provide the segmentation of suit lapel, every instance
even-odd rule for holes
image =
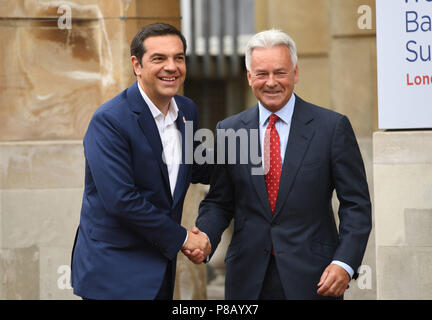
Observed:
[[[308,124],[313,120],[313,116],[308,113],[303,101],[300,98],[296,97],[296,102],[292,119],[288,142],[286,147],[285,154],[277,200],[273,218],[277,216],[288,196],[293,184],[299,168],[304,158],[306,152],[314,134],[314,128]]]
[[[182,156],[175,188],[174,191],[174,195],[173,206],[175,206],[179,200],[184,190],[186,183],[185,184],[187,174],[186,170],[187,168],[185,164],[185,143],[186,145],[185,136],[185,125],[184,121],[187,120],[181,110],[181,106],[179,104],[177,100],[176,102],[179,109],[178,112],[178,116],[176,121],[177,127],[181,134]]]
[[[252,183],[257,193],[259,199],[264,208],[263,214],[267,219],[271,220],[271,210],[267,194],[267,191],[265,183],[263,167],[262,166],[262,161],[257,164],[253,164],[251,160],[250,150],[249,150],[248,173],[250,175]],[[258,105],[253,106],[250,111],[251,112],[246,113],[242,120],[248,132],[249,139],[252,139],[251,133],[251,129],[258,130],[258,135],[256,135],[257,141],[250,141],[249,146],[257,142],[258,148],[258,156],[261,157],[262,152],[261,150],[259,132],[259,112]]]
[[[163,149],[161,140],[157,126],[152,114],[150,110],[141,95],[138,88],[138,83],[136,82],[127,90],[128,99],[130,103],[131,107],[134,112],[139,114],[138,117],[138,122],[152,149],[155,157],[160,167],[163,178],[169,195],[171,195],[167,167],[162,158]]]

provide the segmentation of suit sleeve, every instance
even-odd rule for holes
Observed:
[[[169,212],[158,207],[146,199],[141,190],[136,187],[132,167],[131,149],[127,134],[123,132],[113,115],[106,113],[96,113],[89,125],[84,141],[84,151],[98,193],[107,212],[117,217],[135,231],[142,235],[145,240],[159,248],[168,259],[174,259],[182,246],[186,235],[186,230],[169,217]]]
[[[204,199],[200,204],[198,217],[196,221],[196,225],[201,231],[206,233],[212,245],[212,252],[210,256],[210,259],[215,251],[221,239],[222,234],[229,225],[234,215],[235,210],[234,185],[230,177],[229,170],[229,166],[225,158],[225,164],[215,164],[210,181],[210,188],[208,193]],[[220,128],[219,123],[216,129]],[[228,155],[226,151],[224,155]]]
[[[340,220],[339,227],[339,245],[334,256],[334,260],[342,261],[350,266],[356,271],[360,265],[365,251],[371,227],[371,205],[366,175],[362,158],[352,127],[347,117],[343,116],[339,120],[336,126],[332,143],[331,154],[332,175],[338,199],[340,203],[338,215]]]

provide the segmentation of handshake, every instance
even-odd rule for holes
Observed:
[[[186,242],[183,246],[181,251],[195,264],[199,264],[203,262],[211,252],[211,245],[207,236],[203,233],[195,226],[192,230],[188,230],[188,237]]]

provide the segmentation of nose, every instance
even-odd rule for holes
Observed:
[[[164,68],[166,71],[175,72],[177,70],[177,66],[174,60],[175,59],[170,58],[166,60],[168,61],[167,62],[164,67]]]
[[[267,86],[272,88],[276,86],[277,84],[277,83],[273,74],[269,74],[268,78],[266,82],[266,84]]]

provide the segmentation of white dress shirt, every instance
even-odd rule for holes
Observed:
[[[275,126],[280,138],[281,159],[282,165],[284,161],[285,152],[288,140],[291,125],[291,121],[294,109],[295,101],[295,96],[293,93],[290,99],[287,104],[275,113],[281,121],[276,121]],[[267,109],[258,101],[259,111],[259,124],[260,142],[261,150],[264,150],[264,143],[265,131],[269,122],[269,118],[272,112]]]
[[[174,195],[175,188],[182,156],[181,135],[177,128],[176,122],[178,115],[178,107],[174,98],[172,98],[169,107],[168,112],[166,116],[158,109],[142,89],[140,85],[138,87],[142,96],[149,108],[153,116],[158,129],[163,147],[163,153],[162,158],[167,166],[170,186],[171,194]]]

